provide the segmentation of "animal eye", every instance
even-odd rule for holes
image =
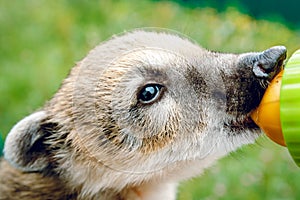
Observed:
[[[147,84],[142,88],[138,94],[138,99],[141,103],[146,104],[152,103],[158,99],[161,95],[162,93],[161,88],[162,90],[163,86],[158,84]]]

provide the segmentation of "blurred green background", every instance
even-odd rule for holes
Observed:
[[[52,1],[40,0],[14,1],[0,0],[0,132],[4,138],[12,126],[20,119],[42,106],[44,102],[52,96],[72,66],[86,55],[89,50],[104,40],[115,34],[128,30],[141,27],[159,27],[175,30],[192,38],[204,47],[212,50],[233,52],[258,51],[266,49],[274,45],[286,45],[290,54],[300,47],[299,17],[295,13],[300,6],[297,1],[251,1],[191,1],[187,0],[167,1],[134,0],[124,1],[82,1],[70,0]],[[178,196],[179,200],[192,199],[226,199],[230,200],[241,199],[251,200],[256,199],[300,199],[300,170],[292,161],[286,149],[278,146],[262,136],[256,144],[245,147],[223,159],[213,167],[205,171],[202,176],[185,182],[180,185]]]

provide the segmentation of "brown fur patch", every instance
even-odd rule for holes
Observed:
[[[40,173],[36,173],[32,172],[30,173],[22,172],[18,170],[11,166],[8,162],[4,160],[0,160],[0,199],[7,200],[18,200],[22,199],[27,200],[31,199],[34,200],[57,199],[77,199],[76,192],[70,192],[70,190],[66,188],[64,182],[57,177],[44,175]],[[51,196],[48,195],[51,194]]]

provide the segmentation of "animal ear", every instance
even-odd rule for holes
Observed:
[[[15,125],[9,133],[6,139],[4,146],[4,158],[8,161],[14,166],[24,171],[30,172],[31,171],[40,171],[49,165],[44,142],[46,135],[45,131],[43,131],[41,127],[41,123],[48,117],[45,111],[39,111],[28,116],[23,119]]]
[[[250,53],[243,57],[243,63],[247,65],[251,65],[252,66],[252,70],[255,76],[259,78],[266,78],[264,79],[272,78],[274,74],[276,74],[281,70],[282,70],[284,60],[286,59],[286,54],[287,52],[286,47],[282,46],[274,46],[262,52],[258,53]]]

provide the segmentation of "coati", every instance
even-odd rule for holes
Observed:
[[[257,107],[269,82],[281,69],[286,56],[286,48],[282,46],[273,47],[262,52],[235,54],[209,51],[182,37],[164,32],[148,32],[137,30],[112,38],[96,47],[74,67],[57,92],[43,107],[20,121],[12,129],[6,139],[3,158],[0,165],[0,199],[145,199],[176,199],[176,187],[179,181],[198,175],[218,159],[246,144],[253,143],[260,134],[260,130],[249,117],[249,113]]]

